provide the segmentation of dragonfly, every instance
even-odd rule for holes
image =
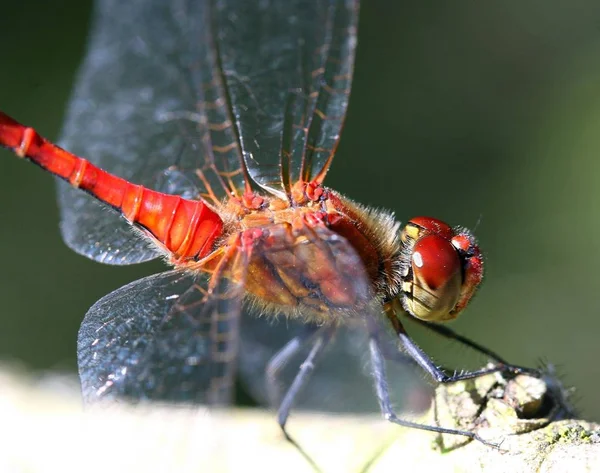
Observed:
[[[131,265],[161,258],[173,269],[132,282],[102,298],[88,310],[78,334],[77,355],[83,397],[87,403],[164,400],[215,405],[232,403],[237,372],[256,398],[278,408],[278,421],[288,441],[287,420],[301,393],[333,408],[342,399],[357,408],[366,398],[393,424],[441,433],[457,434],[492,445],[475,432],[422,424],[404,418],[393,409],[391,390],[402,383],[389,376],[390,366],[410,360],[438,383],[450,383],[500,371],[515,374],[531,371],[512,364],[485,347],[452,331],[444,323],[455,319],[468,305],[483,278],[483,257],[473,233],[431,217],[415,217],[402,226],[391,212],[365,207],[324,184],[338,147],[349,101],[357,42],[359,0],[296,0],[253,2],[237,0],[140,0],[125,2],[98,0],[87,52],[71,99],[59,147],[0,111],[0,144],[57,176],[62,238],[72,250],[95,261],[112,265]],[[483,369],[447,374],[417,345],[404,328],[408,318],[442,336],[463,343],[494,361]],[[350,373],[344,366],[366,355],[370,363],[366,374]]]

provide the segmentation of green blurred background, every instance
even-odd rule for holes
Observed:
[[[363,203],[394,209],[401,221],[418,214],[433,215],[453,223],[475,228],[486,257],[486,280],[475,301],[453,328],[495,349],[515,363],[534,366],[542,358],[557,364],[567,384],[577,386],[578,404],[586,418],[600,419],[600,408],[595,397],[600,385],[600,277],[600,185],[600,3],[593,0],[557,1],[456,2],[369,0],[362,7],[358,55],[350,112],[339,152],[327,184]],[[97,299],[123,284],[161,269],[158,263],[126,268],[102,266],[70,252],[60,239],[53,179],[0,149],[0,246],[3,250],[0,277],[0,359],[21,363],[27,370],[74,370],[77,327],[86,311]],[[82,57],[92,8],[90,0],[32,1],[2,2],[0,9],[0,108],[56,140],[77,67]]]

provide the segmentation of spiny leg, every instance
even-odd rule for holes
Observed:
[[[324,327],[315,327],[315,330],[294,338],[279,352],[272,358],[268,365],[267,372],[271,372],[271,376],[272,382],[277,383],[277,374],[281,369],[290,359],[294,355],[314,336],[316,338],[308,355],[302,364],[292,383],[288,389],[278,409],[278,422],[283,433],[287,441],[291,443],[310,464],[315,470],[319,471],[318,467],[314,461],[302,448],[288,432],[286,428],[286,424],[292,407],[297,396],[310,377],[317,363],[325,348],[335,332],[335,326],[326,326]]]
[[[316,333],[318,333],[321,327],[306,324],[302,328],[302,332],[287,342],[285,346],[274,355],[268,362],[265,372],[265,381],[270,404],[275,407],[280,406],[281,396],[279,378],[281,372],[293,357],[312,340]]]
[[[387,340],[383,340],[380,338],[378,338],[379,344],[379,348],[382,354],[386,360],[401,364],[405,364],[411,366],[415,366],[420,367],[413,357],[399,350],[397,344],[391,342]]]
[[[455,340],[470,348],[487,356],[494,361],[503,366],[502,371],[524,373],[537,377],[542,376],[539,370],[532,368],[528,368],[510,364],[503,358],[493,351],[470,339],[457,333],[448,327],[443,325],[428,322],[415,318],[413,319],[425,327],[446,338]]]
[[[425,352],[411,339],[398,319],[394,319],[392,322],[402,346],[408,355],[410,355],[423,369],[432,376],[435,381],[439,383],[450,383],[480,377],[489,374],[499,372],[518,374],[537,374],[537,371],[509,364],[502,362],[498,365],[477,370],[458,373],[451,375],[446,374],[443,369],[439,368]],[[486,350],[477,344],[472,345],[466,344],[477,350],[479,347]],[[448,329],[448,333],[456,335]],[[438,333],[444,335],[443,331]]]
[[[278,420],[282,429],[287,437],[288,437],[285,427],[290,412],[296,397],[309,379],[325,348],[335,332],[335,327],[322,327],[322,332],[318,335],[306,359],[300,366],[300,368],[291,385],[285,395],[279,407],[278,416]]]
[[[448,327],[443,325],[425,321],[415,317],[411,319],[414,320],[423,326],[446,338],[455,340],[474,350],[479,352],[487,356],[495,361],[504,365],[510,365],[503,358],[491,350],[457,333]]]
[[[376,392],[382,415],[388,421],[401,426],[406,427],[444,434],[461,435],[479,441],[484,444],[492,447],[497,448],[497,444],[487,441],[474,432],[463,430],[453,429],[427,425],[409,421],[399,418],[392,408],[386,374],[384,357],[379,345],[378,337],[371,335],[369,342],[370,354],[372,369],[372,373],[375,383]]]

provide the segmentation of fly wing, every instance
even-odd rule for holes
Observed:
[[[78,340],[78,364],[84,399],[89,403],[100,401],[121,399],[224,404],[231,400],[238,345],[239,319],[246,265],[242,254],[226,264],[235,272],[235,277],[227,278],[215,276],[210,279],[206,274],[190,274],[177,271],[165,272],[136,281],[117,290],[98,301],[87,313],[80,329]]]
[[[202,198],[213,204],[249,185],[242,170],[242,159],[222,81],[222,71],[215,49],[209,2],[193,0],[164,1],[160,0],[98,0],[96,4],[93,25],[86,56],[80,70],[69,106],[60,145],[72,152],[87,158],[99,167],[133,182],[156,190],[192,198]],[[141,245],[125,221],[114,212],[96,203],[88,196],[61,183],[58,189],[62,220],[61,229],[66,243],[76,252],[108,264],[129,264],[149,260],[158,256],[151,246]]]
[[[322,180],[330,164],[339,139],[346,112],[352,79],[358,23],[358,0],[308,0],[264,1],[220,0],[215,3],[214,11],[217,45],[224,80],[244,156],[250,175],[260,186],[282,195],[289,194],[290,184],[300,179],[305,181]]]

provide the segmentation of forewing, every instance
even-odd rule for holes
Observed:
[[[78,341],[78,364],[84,399],[88,403],[126,399],[138,401],[145,400],[221,404],[230,402],[238,342],[240,307],[243,294],[243,279],[245,272],[243,258],[236,260],[236,278],[219,278],[211,283],[206,275],[171,271],[141,279],[119,289],[99,300],[87,313],[80,329]]]
[[[62,133],[61,146],[90,160],[98,166],[133,182],[161,191],[192,197],[202,196],[211,204],[247,186],[241,168],[241,156],[221,78],[222,73],[215,50],[209,2],[192,0],[165,1],[157,0],[98,0],[96,6],[92,30],[85,59],[79,73]],[[158,256],[151,246],[141,245],[124,220],[95,202],[88,196],[61,183],[59,189],[63,238],[72,249],[93,259],[112,264],[129,264],[148,260]]]
[[[220,0],[215,2],[215,23],[217,30],[217,47],[230,103],[239,133],[241,145],[250,175],[263,187],[289,195],[289,185],[301,178],[306,181],[323,178],[331,160],[339,139],[347,107],[352,78],[358,21],[358,0],[310,0],[264,1]]]

